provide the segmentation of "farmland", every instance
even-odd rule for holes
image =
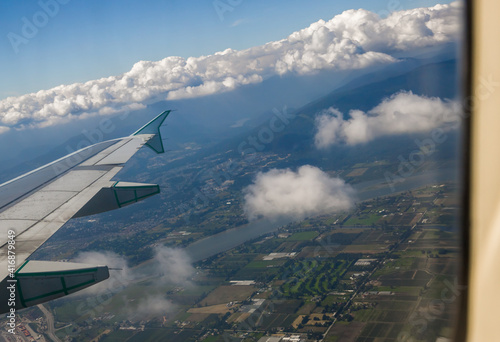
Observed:
[[[103,334],[102,341],[152,341],[166,339],[174,341],[256,341],[266,334],[299,334],[304,340],[345,341],[399,341],[407,335],[418,341],[435,340],[439,337],[451,338],[452,317],[458,301],[455,277],[458,246],[453,226],[444,223],[439,207],[443,203],[453,205],[448,199],[455,189],[450,184],[428,187],[360,203],[354,210],[340,214],[311,217],[306,220],[289,224],[275,232],[247,242],[237,247],[195,264],[196,274],[190,281],[191,285],[182,287],[171,285],[161,289],[150,287],[149,291],[172,303],[172,307],[156,316],[147,317],[148,324],[140,323],[145,316],[136,315],[134,319],[125,323],[122,317],[130,317],[144,291],[154,281],[150,280],[128,286],[121,294],[103,298],[102,309],[94,322],[99,328],[87,330],[83,336]],[[59,301],[53,308],[58,321],[63,323],[75,320],[76,324],[86,324],[88,317],[76,313],[73,307],[85,307],[86,301],[78,299],[71,301]],[[122,315],[108,315],[120,307],[130,308]],[[425,322],[425,328],[414,322]],[[443,299],[442,293],[452,293]]]

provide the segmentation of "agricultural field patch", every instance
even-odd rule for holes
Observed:
[[[299,232],[295,233],[288,238],[289,241],[305,241],[312,240],[318,236],[320,234],[316,231],[306,231],[302,232]]]
[[[362,175],[369,169],[367,168],[354,168],[350,173],[345,176],[348,177],[357,177]]]
[[[215,305],[205,306],[194,308],[188,309],[188,313],[197,314],[224,314],[231,311],[233,308],[228,306],[227,304],[219,304]]]
[[[207,297],[200,302],[200,306],[207,306],[219,304],[226,304],[232,301],[235,302],[245,300],[257,289],[253,286],[249,285],[233,286],[229,285],[223,285],[216,288],[216,289],[209,293]]]

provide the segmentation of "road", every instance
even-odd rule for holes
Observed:
[[[43,304],[36,305],[42,312],[45,315],[47,323],[48,331],[47,333],[50,339],[54,342],[63,342],[55,335],[54,324],[54,318],[51,312],[45,308]]]
[[[348,310],[350,306],[355,298],[359,293],[361,288],[369,281],[371,277],[379,267],[383,266],[387,260],[390,254],[390,252],[394,251],[398,248],[400,244],[407,240],[409,236],[403,238],[394,245],[389,251],[375,266],[371,271],[367,277],[366,275],[364,282],[358,286],[356,290],[343,307],[343,308],[336,313],[333,321],[326,331],[323,335],[322,341],[327,337],[329,332],[336,322],[340,314]],[[412,231],[417,225],[417,223],[410,228]]]

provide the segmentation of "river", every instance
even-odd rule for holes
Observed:
[[[247,241],[275,231],[284,225],[293,222],[293,219],[286,219],[282,218],[274,221],[263,219],[216,234],[197,241],[187,246],[185,250],[191,258],[193,262],[199,261],[219,253],[226,251],[239,245]],[[405,178],[391,188],[385,179],[382,179],[360,183],[353,186],[357,192],[356,198],[358,202],[402,192],[432,184],[454,181],[458,179],[456,169],[444,169],[428,171],[419,174],[411,175]]]

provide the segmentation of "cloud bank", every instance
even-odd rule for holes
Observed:
[[[377,64],[396,62],[391,53],[401,51],[410,51],[456,40],[459,33],[461,4],[455,3],[395,12],[383,19],[376,14],[362,9],[346,11],[328,21],[321,20],[300,31],[295,32],[285,39],[240,51],[229,49],[206,56],[185,58],[169,57],[159,61],[141,61],[135,64],[130,71],[118,76],[61,86],[17,97],[10,97],[0,101],[0,134],[12,128],[18,129],[50,126],[89,116],[108,115],[123,111],[144,108],[145,104],[165,100],[184,99],[229,91],[246,84],[256,84],[272,76],[293,73],[301,75],[313,73],[323,69],[336,70],[358,69]]]
[[[366,113],[359,110],[350,110],[350,119],[344,120],[342,113],[333,107],[321,112],[315,119],[316,128],[315,141],[316,147],[320,149],[327,148],[335,144],[342,144],[353,145],[368,142],[378,137],[390,135],[425,132],[459,120],[460,107],[458,102],[432,97],[419,96],[412,93],[403,91],[386,98],[378,105]]]
[[[299,219],[314,215],[349,209],[354,204],[354,189],[341,179],[332,177],[316,167],[308,165],[304,165],[295,172],[289,169],[273,169],[265,173],[258,173],[253,183],[244,190],[244,209],[249,219],[255,219],[261,215],[267,218],[275,218],[284,216]]]

